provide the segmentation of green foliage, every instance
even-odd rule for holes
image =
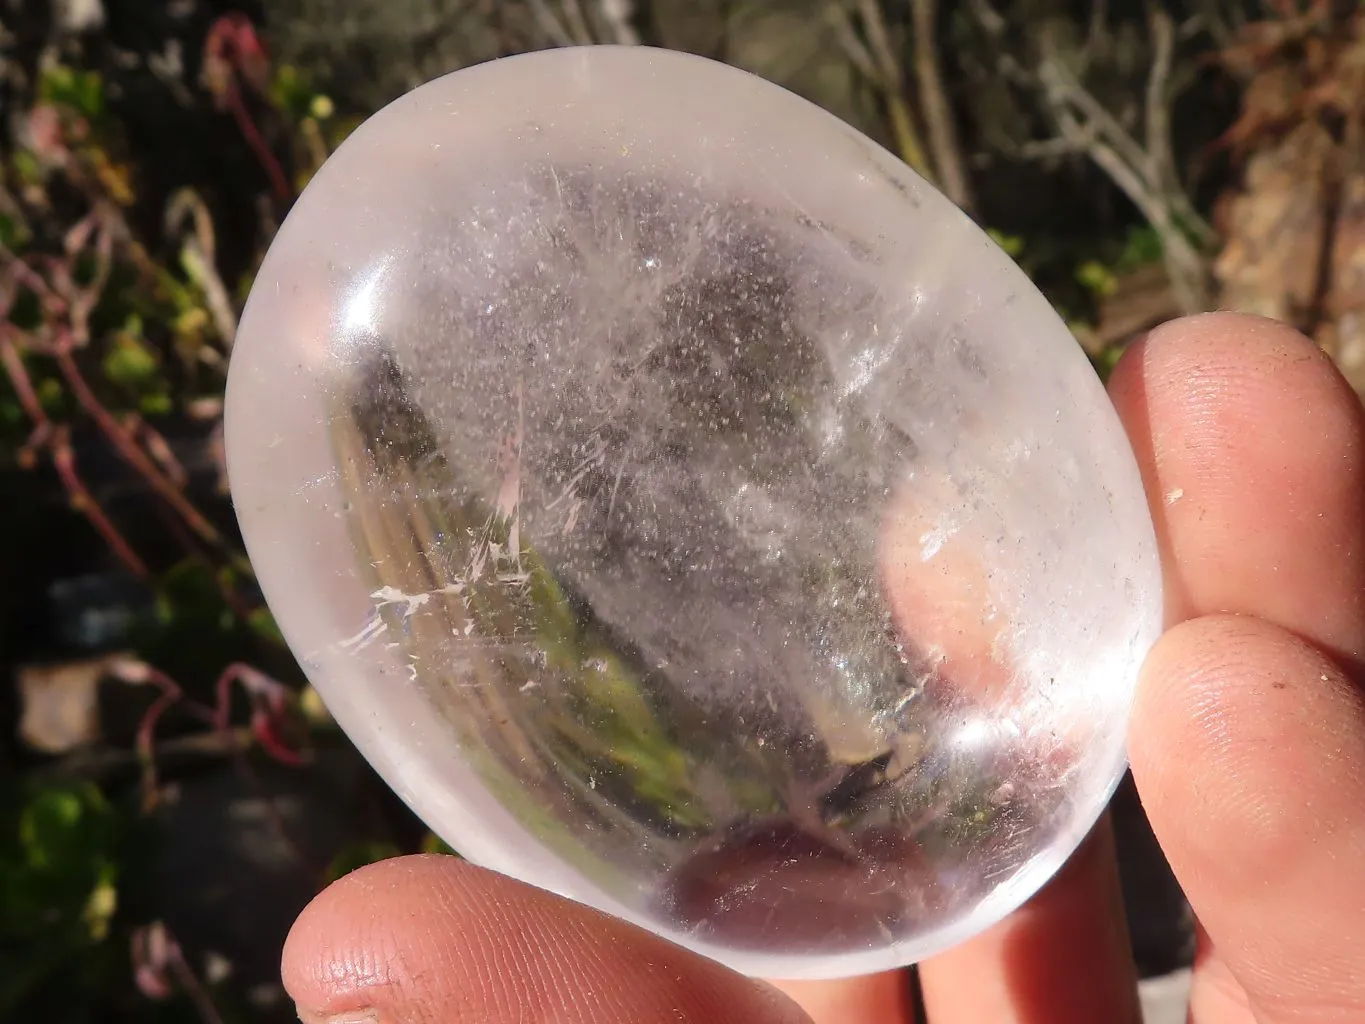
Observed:
[[[19,251],[29,242],[30,233],[27,227],[19,218],[7,213],[0,212],[0,244],[11,251]]]
[[[163,372],[161,358],[144,336],[142,316],[130,311],[122,329],[110,338],[102,365],[105,379],[127,392],[139,411],[148,416],[153,417],[168,414],[174,405],[168,380]]]
[[[1084,288],[1097,298],[1108,298],[1118,291],[1118,276],[1112,268],[1097,260],[1087,260],[1077,268],[1076,279]]]
[[[58,782],[46,784],[13,784],[0,794],[0,907],[0,1019],[19,1019],[21,1009],[30,1014],[38,1006],[60,1007],[63,1019],[78,1020],[95,1003],[103,987],[126,966],[126,948],[114,940],[128,858],[137,848],[136,822],[131,815],[114,808],[95,785],[78,782]]]
[[[286,645],[285,639],[274,617],[267,606],[262,605],[250,612],[246,617],[246,623],[253,633],[268,643],[275,645],[282,648]]]
[[[76,69],[65,65],[55,65],[45,70],[39,82],[39,95],[42,100],[53,105],[66,108],[93,122],[101,118],[106,108],[106,99],[103,79],[97,71]]]
[[[1159,233],[1148,224],[1130,230],[1115,264],[1117,271],[1126,272],[1161,261],[1163,257],[1163,247]]]
[[[134,623],[126,645],[142,660],[157,666],[194,693],[207,697],[209,686],[227,665],[244,660],[277,659],[285,644],[269,612],[263,608],[238,609],[227,597],[236,591],[241,578],[230,568],[216,566],[200,558],[188,558],[173,566],[156,581],[154,613]]]
[[[309,117],[315,120],[325,120],[333,115],[334,108],[330,98],[317,91],[298,68],[288,64],[278,67],[271,84],[271,98],[278,108],[297,122]]]
[[[987,234],[1004,252],[1012,258],[1017,259],[1023,254],[1025,245],[1023,238],[1015,235],[1009,235],[993,229],[988,229]]]

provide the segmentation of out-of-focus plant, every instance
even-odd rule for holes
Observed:
[[[59,993],[65,1006],[92,1001],[106,983],[125,969],[125,953],[108,943],[119,906],[129,846],[135,839],[135,819],[111,805],[97,787],[85,782],[13,787],[5,791],[0,818],[0,903],[6,910],[0,917],[0,1017],[11,1020],[20,1008]]]
[[[16,450],[19,465],[32,467],[45,457],[54,467],[73,504],[101,534],[128,571],[145,578],[150,568],[85,485],[71,440],[74,427],[92,425],[128,468],[138,476],[208,556],[250,571],[219,529],[186,495],[187,475],[154,422],[177,410],[193,411],[196,401],[221,389],[222,355],[230,340],[221,308],[215,325],[212,294],[222,288],[211,263],[192,254],[212,255],[211,229],[201,224],[176,267],[160,266],[130,225],[128,211],[135,201],[134,173],[120,152],[120,140],[107,119],[103,85],[98,75],[58,65],[44,70],[38,102],[28,114],[26,147],[17,151],[3,169],[3,206],[7,219],[0,237],[0,364],[9,385],[7,422],[16,426],[15,406],[27,420],[28,433]],[[152,324],[162,336],[148,336]]]
[[[125,764],[139,771],[141,800],[119,808],[81,777],[86,760],[44,773],[45,782],[16,781],[3,787],[0,868],[3,904],[0,1018],[58,1004],[71,1020],[92,1019],[100,991],[135,987],[158,1001],[180,992],[198,1020],[219,1021],[219,1012],[164,925],[127,920],[120,902],[121,883],[142,855],[125,842],[161,800],[158,735],[173,712],[179,737],[231,759],[251,778],[251,749],[285,766],[307,759],[307,722],[295,690],[241,659],[245,638],[278,651],[283,643],[253,587],[252,570],[219,505],[214,511],[167,437],[200,435],[221,466],[222,389],[245,287],[227,287],[210,203],[188,184],[155,195],[112,112],[109,85],[98,71],[48,60],[39,69],[18,134],[0,162],[0,468],[51,473],[124,571],[146,582],[158,596],[153,619],[134,638],[138,651],[109,663],[112,677],[150,693],[130,751],[105,751],[102,763]],[[214,23],[204,44],[203,84],[214,107],[228,115],[266,176],[270,211],[254,248],[259,255],[294,196],[348,127],[290,68],[273,68],[249,20],[231,14]],[[149,498],[166,527],[154,545],[98,496],[86,462],[107,452],[115,455],[126,479]],[[300,859],[322,883],[327,865],[309,863],[300,849]],[[181,682],[176,671],[218,673]]]

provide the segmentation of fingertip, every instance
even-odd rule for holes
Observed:
[[[380,1024],[410,1020],[504,1024],[531,1019],[580,1024],[600,1020],[669,1020],[684,1024],[810,1024],[798,1007],[776,989],[753,981],[609,916],[451,857],[421,855],[380,862],[355,871],[320,893],[295,922],[281,955],[284,985],[306,1021],[367,1016]]]
[[[1357,915],[1365,902],[1365,883],[1354,866],[1365,851],[1365,828],[1358,811],[1365,802],[1365,703],[1349,675],[1328,655],[1293,632],[1250,616],[1210,615],[1173,627],[1155,647],[1145,665],[1134,710],[1129,749],[1133,773],[1153,828],[1194,909],[1236,977],[1263,1013],[1287,998],[1298,1013],[1334,1006],[1365,1010],[1365,984],[1360,981],[1365,949]],[[1295,965],[1293,977],[1284,976],[1285,964]]]
[[[1110,381],[1110,393],[1131,439],[1151,505],[1166,574],[1167,612],[1171,622],[1216,611],[1253,615],[1276,622],[1349,659],[1365,653],[1365,547],[1359,543],[1359,524],[1365,516],[1365,410],[1328,357],[1306,337],[1284,324],[1254,316],[1220,313],[1184,318],[1151,331],[1124,356]]]
[[[1190,859],[1192,868],[1209,858],[1221,878],[1259,880],[1298,848],[1307,833],[1329,823],[1319,817],[1334,806],[1346,780],[1355,791],[1365,762],[1365,714],[1358,689],[1332,659],[1299,636],[1258,618],[1213,614],[1175,626],[1158,642],[1144,667],[1133,714],[1129,751],[1135,778],[1156,828],[1165,828],[1173,843],[1172,860]],[[1225,857],[1227,842],[1237,841],[1239,857]]]
[[[283,983],[296,1004],[322,1015],[365,1009],[385,1000],[387,992],[407,985],[405,961],[384,954],[401,937],[403,945],[422,947],[422,915],[413,911],[444,913],[470,867],[457,858],[435,855],[412,855],[363,866],[338,879],[314,898],[297,918],[286,939],[280,959]]]
[[[1294,366],[1335,389],[1347,386],[1329,356],[1304,334],[1284,322],[1252,314],[1218,311],[1181,317],[1158,326],[1139,337],[1126,349],[1110,377],[1110,389],[1126,398],[1144,387],[1144,381],[1184,375],[1192,370],[1203,373],[1205,367],[1223,366],[1256,374]]]

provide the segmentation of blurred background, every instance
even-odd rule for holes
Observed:
[[[444,849],[367,769],[305,683],[260,600],[233,521],[221,460],[221,394],[238,315],[260,258],[295,196],[348,131],[381,105],[440,73],[518,51],[594,42],[658,45],[707,55],[753,71],[815,101],[892,149],[986,227],[1062,311],[1102,375],[1137,333],[1178,314],[1229,307],[1281,318],[1314,336],[1358,389],[1365,388],[1365,18],[1356,0],[266,0],[2,0],[0,14],[0,787],[0,1020],[286,1022],[293,1013],[278,983],[278,951],[291,920],[319,887],[358,864],[403,852]],[[1184,905],[1126,785],[1115,801],[1134,942],[1144,975],[1163,976],[1189,962],[1191,929]]]

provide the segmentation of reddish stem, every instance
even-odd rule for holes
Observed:
[[[83,408],[89,413],[123,459],[146,479],[150,486],[169,504],[176,510],[195,533],[212,546],[222,548],[224,543],[220,534],[158,467],[136,444],[131,437],[101,403],[85,380],[71,354],[71,340],[69,337],[54,347],[53,354],[63,374]]]
[[[0,332],[0,360],[11,382],[21,406],[36,427],[49,427],[50,422],[10,334],[14,328],[10,325],[6,325],[6,329]]]
[[[72,506],[83,514],[129,571],[138,578],[146,578],[150,574],[146,564],[133,549],[86,486],[76,470],[74,454],[70,446],[68,431],[62,427],[50,442],[53,465],[70,499]]]
[[[55,429],[42,406],[15,345],[7,332],[0,333],[0,360],[22,407],[35,425],[35,433],[31,445],[42,444],[49,448],[54,467],[74,507],[83,514],[124,565],[137,577],[145,578],[150,574],[146,565],[116,527],[81,479],[77,470],[67,428]]]
[[[175,455],[163,435],[136,413],[127,416],[124,423],[125,429],[135,442],[140,440],[147,452],[159,465],[171,481],[178,487],[184,487],[188,481],[188,475],[183,465]]]
[[[234,82],[229,86],[225,99],[244,138],[267,174],[278,202],[285,206],[293,196],[280,164],[251,117],[238,85]]]

